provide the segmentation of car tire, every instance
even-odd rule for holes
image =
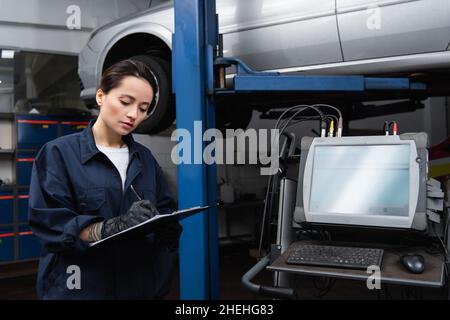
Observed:
[[[153,113],[137,127],[133,133],[151,134],[155,134],[165,130],[173,124],[176,116],[175,99],[171,87],[171,67],[170,63],[158,57],[154,57],[147,55],[139,55],[131,58],[144,62],[151,70],[155,76],[158,84],[159,94],[158,101],[154,108]],[[245,129],[251,120],[253,111],[252,109],[241,105],[223,106],[217,106],[216,123],[216,127],[225,134],[227,129]]]
[[[158,95],[156,104],[151,112],[150,116],[141,123],[134,131],[134,133],[147,134],[155,134],[165,130],[172,125],[175,119],[175,100],[172,91],[171,66],[169,62],[161,58],[147,55],[137,55],[130,58],[132,59],[144,62],[151,70],[154,76],[158,86]]]

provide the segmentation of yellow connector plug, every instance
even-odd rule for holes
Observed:
[[[334,120],[332,119],[330,123],[329,131],[328,136],[329,137],[333,137],[334,135]]]

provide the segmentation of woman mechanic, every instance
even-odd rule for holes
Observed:
[[[131,133],[146,117],[152,107],[157,86],[152,73],[144,63],[136,60],[125,60],[117,63],[105,70],[96,94],[96,101],[100,110],[99,115],[81,132],[61,137],[44,145],[35,159],[30,186],[29,209],[29,222],[33,231],[43,244],[43,253],[40,259],[37,283],[38,298],[43,299],[160,299],[169,292],[181,227],[178,223],[166,225],[145,236],[134,238],[124,237],[117,241],[109,241],[89,249],[89,244],[112,235],[147,220],[157,214],[167,214],[174,211],[175,203],[158,164],[149,149],[134,141]]]

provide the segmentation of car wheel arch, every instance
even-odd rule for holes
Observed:
[[[169,29],[157,24],[144,22],[142,23],[136,24],[124,29],[120,32],[116,34],[105,43],[104,49],[99,56],[97,61],[95,75],[96,73],[96,83],[100,84],[101,75],[105,67],[105,62],[107,63],[112,61],[112,63],[119,61],[120,57],[114,61],[114,59],[108,60],[112,52],[117,48],[129,37],[139,34],[146,35],[153,38],[159,42],[159,44],[164,44],[166,49],[170,51],[172,50],[172,33]],[[132,55],[145,54],[146,50],[142,51],[137,51],[132,53]]]

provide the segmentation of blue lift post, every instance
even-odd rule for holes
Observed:
[[[191,138],[202,137],[206,129],[215,127],[215,119],[214,96],[222,96],[245,94],[265,94],[285,92],[303,95],[311,92],[324,94],[334,92],[353,94],[368,92],[400,94],[406,97],[412,95],[421,96],[426,88],[424,84],[411,81],[407,78],[383,78],[356,76],[282,75],[275,73],[253,71],[237,58],[222,58],[221,54],[217,55],[218,39],[218,19],[215,8],[215,0],[174,0],[175,16],[175,28],[172,55],[173,85],[176,96],[176,117],[177,129],[185,129],[190,133]],[[216,209],[211,209],[206,212],[187,219],[183,222],[184,229],[180,243],[180,299],[219,299],[218,241]],[[191,139],[192,161],[200,160],[199,164],[191,164],[183,163],[178,166],[178,197],[180,210],[188,207],[216,203],[216,165],[205,165],[203,158],[205,143]],[[233,80],[233,88],[214,88],[214,68],[224,68],[235,64],[237,72]],[[195,121],[201,121],[201,127],[195,125]]]
[[[203,160],[204,143],[200,141],[194,141],[194,137],[202,137],[206,129],[215,127],[215,108],[212,100],[213,86],[213,53],[217,46],[218,31],[215,1],[205,0],[174,0],[175,18],[175,31],[173,37],[173,84],[176,97],[176,119],[177,129],[183,129],[188,130],[191,136],[192,164],[182,163],[178,165],[178,204],[180,209],[189,207],[216,203],[216,189],[217,181],[215,165],[206,165]],[[216,209],[212,208],[205,212],[187,219],[183,221],[183,232],[180,242],[180,299],[219,299],[218,242]],[[195,126],[195,121],[200,121],[201,126]]]

